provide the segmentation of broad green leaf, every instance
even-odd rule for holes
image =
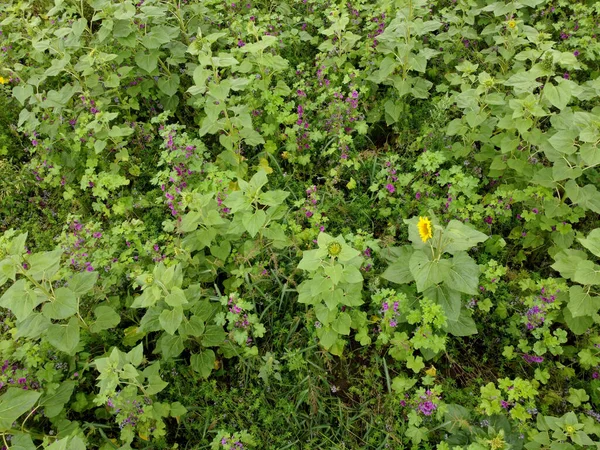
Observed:
[[[343,311],[332,323],[331,328],[337,333],[343,335],[349,335],[350,333],[351,318],[349,314]]]
[[[38,253],[31,255],[27,258],[27,261],[30,266],[28,270],[28,274],[37,281],[39,281],[43,278],[49,279],[58,271],[59,267],[62,250],[55,250],[53,251]]]
[[[159,322],[162,327],[165,331],[171,335],[174,335],[177,330],[183,319],[183,311],[181,306],[176,306],[172,310],[166,309],[162,311],[159,317]]]
[[[575,282],[586,285],[600,285],[600,266],[595,264],[590,261],[580,261],[577,265],[573,279]]]
[[[10,450],[36,450],[36,445],[34,444],[30,435],[25,433],[13,434],[11,441]]]
[[[183,290],[177,287],[175,287],[171,289],[171,291],[165,298],[165,302],[170,306],[174,307],[181,306],[188,303],[188,301]]]
[[[121,319],[119,314],[110,306],[102,305],[94,309],[94,313],[97,319],[91,324],[90,328],[90,332],[97,333],[103,330],[106,330],[114,328],[120,323]]]
[[[424,293],[424,296],[434,301],[442,307],[448,320],[457,321],[459,316],[462,304],[461,299],[461,295],[458,291],[451,289],[444,285],[437,285],[429,287]]]
[[[180,82],[180,77],[176,74],[172,74],[167,77],[162,77],[158,80],[157,84],[161,92],[170,97],[176,94],[178,90]]]
[[[443,238],[443,245],[444,251],[454,254],[460,251],[467,251],[474,247],[479,243],[483,242],[488,239],[488,236],[472,228],[457,220],[451,220],[444,231]]]
[[[582,207],[590,210],[600,215],[600,193],[595,186],[590,184],[583,187],[581,187],[573,180],[569,180],[565,185],[565,192],[572,202],[577,204]]]
[[[561,110],[565,108],[569,102],[571,98],[571,89],[567,83],[559,83],[557,87],[549,82],[544,85],[543,94],[546,99],[549,100],[552,105]]]
[[[0,431],[3,432],[10,430],[12,428],[12,424],[22,415],[31,410],[41,395],[41,393],[29,390],[25,390],[13,387],[9,387],[5,393],[0,398]]]
[[[385,279],[394,283],[403,284],[412,282],[414,278],[410,271],[409,265],[410,257],[412,256],[413,250],[412,246],[405,246],[400,248],[398,256],[396,260],[392,262],[381,276]]]
[[[0,306],[7,309],[10,309],[17,319],[17,320],[22,321],[26,319],[40,303],[44,302],[44,297],[36,295],[30,288],[31,287],[26,279],[22,278],[14,283],[10,288],[8,288],[0,299]]]
[[[161,337],[159,341],[159,345],[155,353],[157,353],[159,348],[162,355],[164,359],[170,359],[179,356],[183,352],[184,348],[184,338],[179,335],[171,335],[164,333]]]
[[[43,314],[50,319],[62,320],[72,316],[78,312],[78,304],[76,295],[70,288],[60,287],[54,291],[55,295],[54,299],[44,305],[42,309]]]
[[[600,258],[600,228],[596,228],[589,233],[588,237],[583,239],[580,237],[579,241],[583,246],[596,256]]]
[[[581,316],[591,316],[596,313],[600,306],[600,299],[591,296],[588,289],[587,291],[580,286],[571,286],[569,290],[569,299],[568,308],[574,318]]]
[[[262,210],[257,210],[253,213],[249,213],[244,216],[244,225],[249,234],[254,238],[258,232],[264,225],[266,221],[266,213]]]
[[[148,73],[153,72],[157,68],[159,53],[157,50],[148,52],[137,51],[135,57],[135,61],[138,66],[139,67]]]
[[[22,106],[24,106],[27,99],[32,96],[34,91],[32,86],[28,84],[21,84],[14,87],[12,92],[13,96],[17,99]]]
[[[185,315],[182,323],[179,328],[179,333],[183,336],[189,336],[200,337],[204,332],[205,328],[204,323],[200,317],[194,315],[188,320]]]
[[[478,333],[477,328],[475,323],[468,313],[466,309],[463,308],[459,316],[458,320],[454,321],[450,320],[447,321],[447,332],[455,336],[468,336],[473,335]]]
[[[215,354],[213,350],[207,349],[198,354],[193,354],[190,361],[192,369],[199,373],[203,378],[207,379],[214,368],[215,359]]]
[[[68,380],[61,383],[57,389],[51,393],[45,393],[40,399],[39,405],[45,407],[45,416],[49,418],[56,417],[64,408],[64,406],[69,400],[77,383],[74,381]]]
[[[73,316],[69,321],[67,325],[53,324],[48,327],[47,336],[46,334],[49,343],[59,350],[72,356],[79,343],[80,335],[80,330],[78,320]]]
[[[586,316],[573,317],[569,308],[565,308],[563,311],[564,318],[567,325],[572,332],[577,335],[582,335],[592,326],[594,321],[592,317]]]
[[[441,283],[446,273],[450,271],[451,265],[450,260],[444,259],[432,261],[429,254],[423,251],[415,251],[411,256],[409,262],[409,269],[416,282],[417,290],[421,292],[435,284]]]
[[[213,347],[222,345],[224,343],[226,336],[225,332],[221,326],[213,325],[206,325],[204,333],[202,337],[202,345],[206,347]]]
[[[580,149],[580,155],[584,162],[588,166],[595,166],[600,165],[600,149],[597,145],[587,144],[583,144]]]
[[[98,272],[89,272],[86,271],[75,274],[69,281],[68,286],[78,297],[83,295],[92,290],[95,285],[98,278]]]
[[[583,251],[570,249],[566,249],[558,253],[554,257],[556,262],[551,267],[560,273],[563,278],[571,279],[574,277],[578,263],[587,259],[587,254]]]
[[[473,295],[478,292],[479,268],[475,261],[464,252],[459,252],[451,259],[452,263],[450,268],[443,271],[442,276],[446,286],[457,291]]]
[[[285,200],[291,193],[281,190],[277,190],[275,191],[268,191],[260,194],[258,199],[261,204],[269,206],[277,206],[283,204]]]
[[[319,341],[322,346],[327,350],[328,350],[337,342],[339,334],[333,330],[328,327],[324,327],[319,329],[320,333]]]
[[[344,282],[349,283],[360,283],[363,281],[363,277],[360,271],[356,266],[346,265],[343,270],[343,276]]]

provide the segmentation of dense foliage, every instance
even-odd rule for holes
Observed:
[[[600,3],[594,0],[243,0],[4,0],[0,9],[0,448],[95,449],[553,449],[600,448],[600,42]]]

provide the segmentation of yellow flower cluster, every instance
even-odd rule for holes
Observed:
[[[4,77],[0,76],[0,84],[5,84],[9,82],[9,79],[8,79]]]

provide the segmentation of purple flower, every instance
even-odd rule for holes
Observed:
[[[540,211],[536,208],[533,208],[532,211],[534,214],[538,214],[539,212]]]
[[[241,47],[245,46],[245,42],[243,40],[239,39],[237,45],[239,46],[237,47]]]
[[[567,72],[566,71],[563,75],[563,78],[566,79],[570,79],[570,74]]]
[[[428,400],[423,402],[419,403],[418,408],[424,415],[429,416],[437,409],[437,405],[435,405],[432,401]]]
[[[394,193],[395,191],[395,189],[393,185],[388,183],[386,186],[386,188],[389,192],[390,193]]]
[[[415,198],[418,200],[422,199],[421,198],[421,194],[422,193],[418,192],[415,194]]]
[[[580,52],[577,50],[573,52],[574,56],[577,57],[580,55]]]

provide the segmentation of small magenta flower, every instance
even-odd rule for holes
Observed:
[[[577,57],[580,55],[580,52],[577,50],[573,52],[574,56]]]
[[[388,184],[387,183],[386,188],[389,192],[389,193],[393,193],[395,192],[395,188],[392,184]]]
[[[420,200],[421,198],[421,193],[419,192],[418,191],[415,195],[416,200]]]
[[[237,44],[239,48],[240,47],[241,47],[245,46],[245,42],[241,39],[239,39]]]
[[[566,72],[563,74],[563,78],[568,80],[569,78],[570,80],[570,74],[567,72]]]
[[[540,211],[536,208],[533,208],[532,211],[534,214],[538,214],[539,212]]]

